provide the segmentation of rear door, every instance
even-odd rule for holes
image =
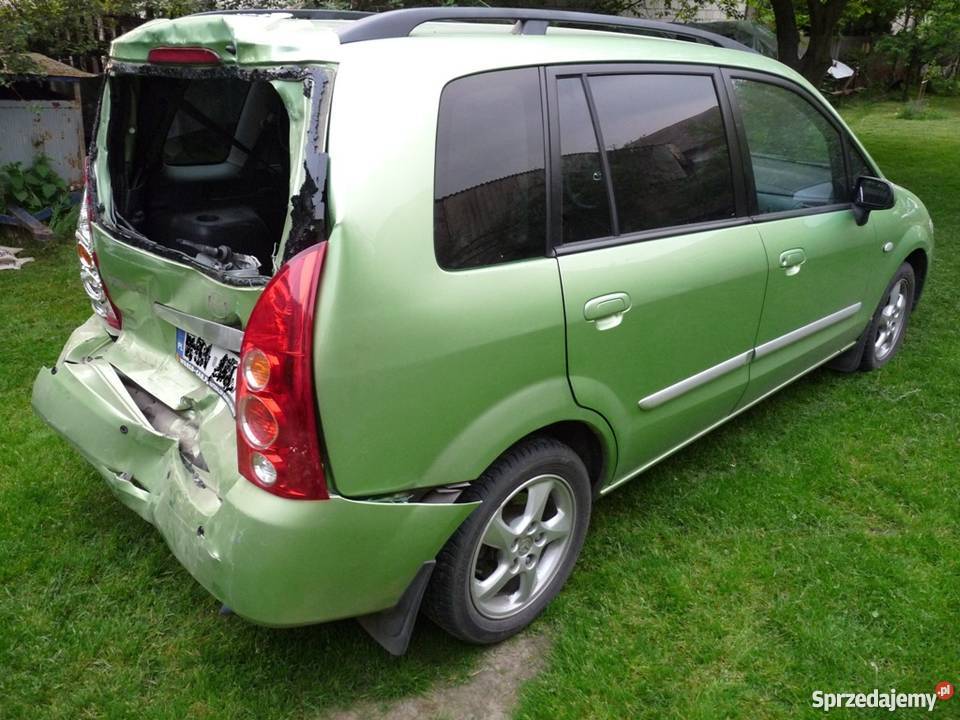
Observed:
[[[767,270],[761,237],[746,215],[736,143],[718,72],[709,67],[632,65],[548,69],[552,164],[552,226],[562,280],[567,329],[569,376],[577,402],[605,414],[617,434],[620,456],[616,477],[624,479],[720,420],[733,409],[746,387],[750,357],[759,321]]]
[[[750,403],[852,343],[863,328],[872,308],[865,307],[864,297],[868,276],[880,255],[873,224],[857,226],[851,209],[852,181],[847,166],[844,131],[818,100],[791,82],[763,74],[738,71],[725,71],[744,157],[750,208],[766,250],[769,277],[749,387],[742,403]]]

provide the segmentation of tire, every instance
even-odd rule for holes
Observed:
[[[866,340],[860,366],[862,370],[869,371],[879,369],[888,363],[897,353],[902,345],[913,307],[916,290],[916,277],[911,264],[903,263],[885,290],[866,332]]]
[[[462,524],[441,550],[424,602],[424,611],[434,622],[456,638],[475,644],[497,643],[519,632],[536,618],[566,583],[581,549],[588,528],[592,495],[588,473],[581,458],[569,447],[550,437],[537,437],[524,442],[505,453],[464,492],[458,502],[481,501],[481,505]]]

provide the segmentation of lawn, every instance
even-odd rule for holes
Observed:
[[[936,102],[945,119],[918,121],[896,119],[898,104],[857,102],[843,109],[856,132],[892,180],[905,184],[925,199],[937,226],[937,255],[922,303],[910,326],[903,354],[879,373],[846,375],[819,370],[596,504],[590,536],[571,584],[531,631],[547,633],[553,641],[545,671],[521,690],[520,718],[790,718],[821,715],[809,706],[813,690],[930,692],[939,680],[960,681],[960,481],[960,290],[955,282],[960,270],[960,100]],[[483,651],[458,644],[421,619],[409,654],[400,660],[385,655],[352,621],[289,631],[269,631],[217,613],[218,605],[179,566],[154,530],[114,500],[98,476],[31,413],[29,391],[39,364],[51,364],[70,331],[88,315],[71,243],[30,250],[37,261],[0,277],[0,423],[4,464],[0,465],[0,718],[312,718],[362,700],[390,700],[470,676]],[[960,716],[960,697],[936,709],[937,717]],[[839,717],[889,717],[887,711],[835,711]]]

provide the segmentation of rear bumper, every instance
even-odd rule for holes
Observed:
[[[131,399],[110,364],[95,351],[110,342],[95,318],[74,332],[54,369],[41,369],[33,388],[33,406],[40,416],[71,443],[99,471],[116,497],[158,529],[177,558],[201,585],[240,616],[257,623],[272,626],[304,625],[375,612],[395,605],[424,562],[431,560],[475,505],[364,502],[335,497],[325,501],[286,500],[266,492],[240,478],[221,496],[197,483],[191,470],[181,461],[177,440],[155,431]],[[237,474],[235,464],[211,472]]]

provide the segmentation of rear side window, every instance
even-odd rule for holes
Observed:
[[[559,79],[557,84],[562,184],[561,211],[562,238],[564,243],[580,240],[613,235],[606,184],[603,172],[603,165],[594,126],[585,94],[583,80],[579,77]]]
[[[736,215],[730,156],[716,90],[711,76],[642,74],[598,76],[589,79],[611,172],[621,234],[730,218]]]
[[[738,78],[733,81],[734,93],[739,106],[752,164],[758,209],[761,214],[823,206],[849,201],[840,132],[813,105],[799,94],[783,87],[769,83]]]
[[[544,256],[546,245],[546,202],[545,159],[539,73],[534,67],[481,74],[455,80],[446,86],[441,96],[437,136],[435,177],[434,236],[436,258],[441,267],[452,270],[470,268]]]
[[[218,164],[226,160],[233,146],[232,141],[251,83],[238,79],[226,78],[181,81],[171,98],[174,102],[179,98],[178,108],[170,126],[163,148],[164,162],[169,165],[199,165]]]
[[[557,87],[561,153],[563,242],[571,242],[731,218],[736,215],[731,160],[716,89],[711,76],[639,74],[589,76],[587,88],[595,111],[592,115],[579,78],[560,78]],[[598,128],[612,182],[606,180],[598,147]],[[609,216],[608,187],[612,187],[615,204],[614,217]]]

